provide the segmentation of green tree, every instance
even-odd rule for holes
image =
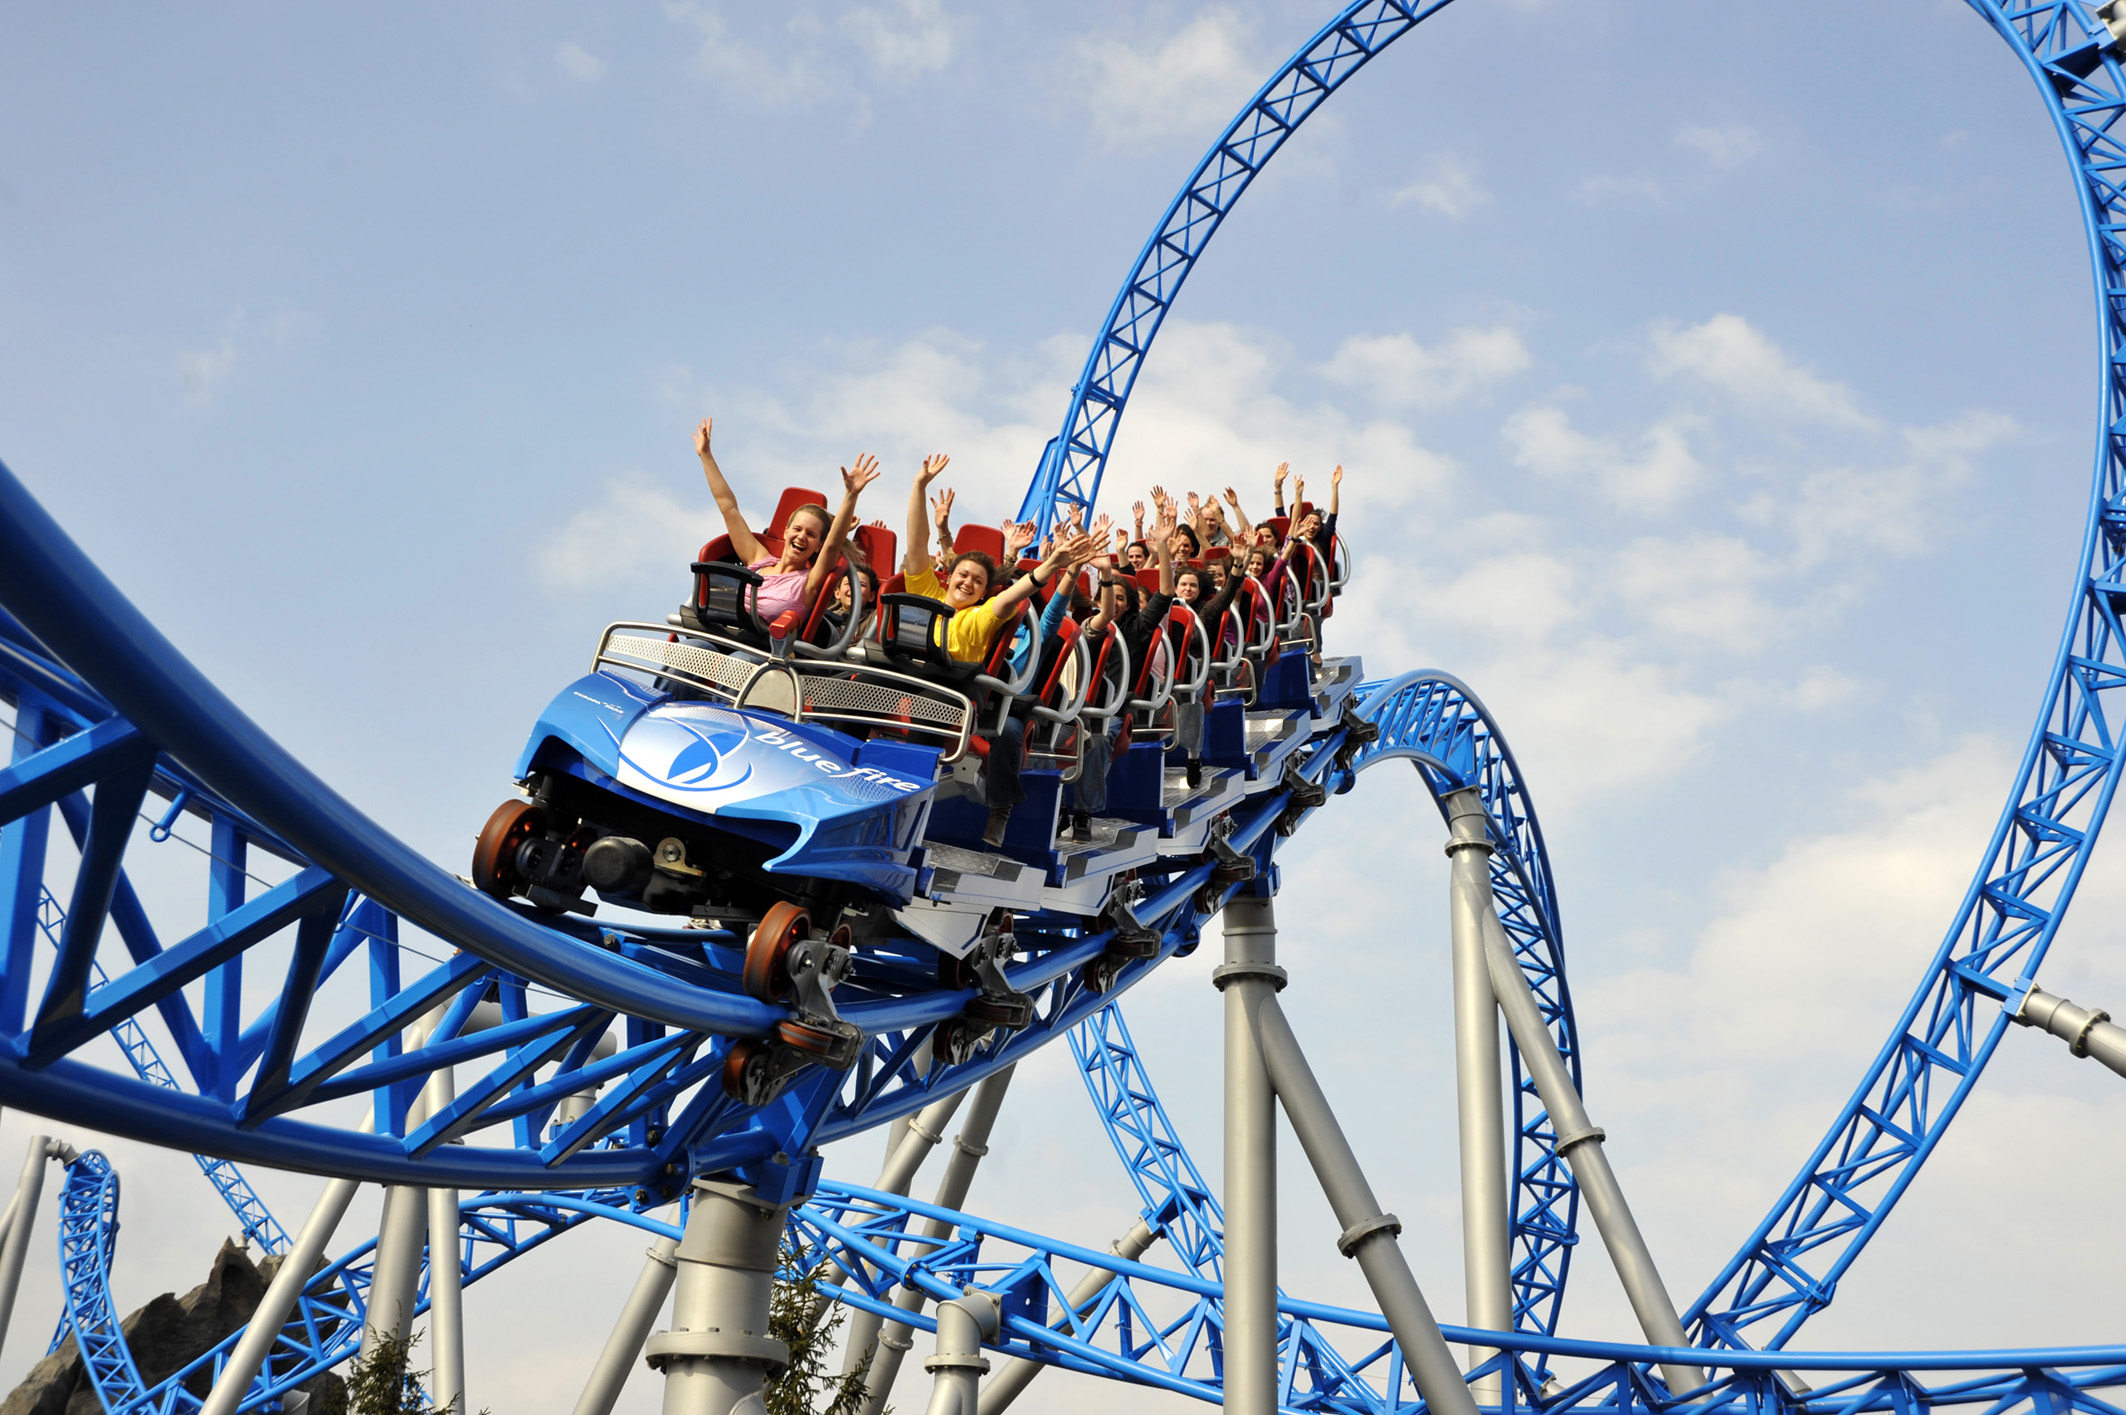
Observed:
[[[430,1406],[422,1382],[431,1371],[409,1372],[411,1352],[421,1337],[388,1335],[371,1328],[366,1350],[355,1360],[346,1386],[348,1415],[456,1415],[456,1398],[446,1406]]]
[[[790,1348],[790,1364],[765,1384],[764,1395],[768,1415],[856,1415],[863,1405],[870,1356],[846,1376],[832,1375],[827,1368],[835,1335],[847,1317],[840,1304],[830,1304],[822,1319],[815,1277],[819,1260],[807,1261],[805,1253],[786,1235],[771,1299],[769,1333]]]

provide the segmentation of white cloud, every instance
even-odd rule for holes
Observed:
[[[552,590],[573,591],[633,582],[648,565],[658,567],[659,582],[674,580],[694,558],[700,546],[722,530],[705,492],[693,501],[683,500],[671,490],[637,477],[609,479],[596,501],[574,513],[565,525],[538,545],[534,558],[543,583]]]
[[[717,86],[720,92],[768,108],[804,107],[833,94],[835,87],[801,16],[788,22],[783,42],[766,45],[752,44],[736,34],[719,9],[687,0],[673,0],[665,6],[668,17],[693,25],[702,37],[692,65],[697,76]]]
[[[1763,866],[1735,872],[1721,882],[1712,914],[1681,969],[1645,969],[1623,974],[1581,993],[1590,1017],[1662,1019],[1654,1026],[1615,1027],[1602,1041],[1621,1060],[1645,1063],[1667,1048],[1709,1047],[1726,1056],[1849,1063],[1872,1056],[1899,1004],[1940,942],[2000,807],[2000,789],[2013,773],[2013,757],[1999,742],[1971,737],[1924,762],[1856,785],[1847,800],[1825,802],[1824,815],[1838,824],[1795,837]]]
[[[1753,128],[1745,124],[1711,125],[1684,123],[1673,136],[1676,147],[1696,153],[1717,169],[1728,170],[1744,165],[1763,151],[1763,140]]]
[[[1695,380],[1728,396],[1740,409],[1778,422],[1802,421],[1849,429],[1872,429],[1878,422],[1861,409],[1856,395],[1847,385],[1826,379],[1792,360],[1761,331],[1740,316],[1720,313],[1699,324],[1681,328],[1671,325],[1658,326],[1653,332],[1649,368],[1658,378],[1681,377]]]
[[[1615,558],[1614,582],[1621,598],[1654,633],[1736,652],[1756,652],[1786,628],[1790,617],[1773,608],[1765,596],[1766,588],[1780,577],[1783,567],[1756,547],[1738,537],[1700,531],[1674,538],[1642,538],[1625,547]]]
[[[950,64],[956,52],[957,24],[944,9],[941,0],[894,0],[886,4],[861,6],[842,16],[839,29],[867,55],[877,73],[893,81],[905,82],[925,73],[942,70]]]
[[[1429,349],[1407,333],[1390,335],[1355,335],[1345,339],[1321,371],[1329,381],[1364,391],[1382,405],[1430,408],[1458,402],[1489,386],[1526,370],[1533,361],[1518,331],[1504,326],[1466,327],[1454,330]]]
[[[1617,505],[1637,509],[1659,509],[1673,504],[1701,485],[1706,470],[1690,447],[1688,418],[1679,414],[1654,422],[1638,441],[1637,449],[1629,450],[1615,439],[1591,436],[1578,430],[1565,410],[1552,404],[1524,408],[1509,417],[1501,430],[1516,464],[1552,478],[1593,481]]]
[[[1433,159],[1425,175],[1394,192],[1387,202],[1391,208],[1413,204],[1458,221],[1492,200],[1491,193],[1480,184],[1472,167],[1454,158],[1442,155]]]
[[[200,350],[182,350],[175,356],[174,365],[184,401],[189,406],[203,410],[211,408],[218,390],[231,374],[236,362],[236,348],[232,338],[225,336],[213,347]]]
[[[1977,456],[2011,437],[2018,429],[2013,420],[1998,414],[1974,411],[1937,427],[1899,429],[1904,455],[1882,464],[1826,467],[1808,474],[1799,482],[1796,499],[1780,512],[1796,538],[1800,564],[1813,565],[1832,557],[1842,546],[1857,544],[1892,556],[1909,557],[1930,548],[1957,519],[1955,494],[1974,480]]]
[[[1178,31],[1158,38],[1109,33],[1085,36],[1069,45],[1061,72],[1066,89],[1089,108],[1096,129],[1108,147],[1137,147],[1178,135],[1206,140],[1235,113],[1260,82],[1262,65],[1248,52],[1253,25],[1230,9],[1215,7],[1203,11]]]
[[[592,84],[602,79],[608,71],[607,63],[593,55],[572,40],[561,44],[556,51],[556,62],[566,76],[576,82]]]

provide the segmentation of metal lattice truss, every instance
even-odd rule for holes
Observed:
[[[1742,1347],[1750,1334],[1770,1349],[1785,1345],[1808,1318],[1832,1301],[1837,1284],[1911,1183],[1962,1105],[2031,987],[2085,867],[2126,763],[2121,734],[2126,655],[2118,608],[2126,593],[2126,487],[2122,487],[2126,418],[2126,245],[2118,234],[2126,214],[2126,150],[2117,131],[2126,112],[2126,84],[2111,27],[2084,4],[2000,5],[1970,0],[2025,61],[2045,95],[2075,168],[2100,290],[2107,380],[2091,505],[2068,621],[2034,730],[1980,867],[1917,991],[1864,1078],[1788,1190],[1688,1313],[1704,1345]]]
[[[1162,216],[1110,310],[1074,389],[1059,437],[1050,440],[1019,515],[1037,520],[1045,532],[1061,507],[1092,508],[1126,403],[1165,315],[1217,229],[1255,177],[1307,117],[1372,58],[1448,2],[1405,3],[1401,0],[1365,0],[1350,5],[1299,49],[1228,125]]]

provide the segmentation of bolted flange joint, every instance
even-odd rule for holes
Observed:
[[[1249,978],[1266,979],[1272,983],[1274,990],[1282,991],[1288,981],[1288,975],[1285,969],[1275,964],[1252,962],[1236,962],[1219,965],[1211,972],[1211,981],[1214,987],[1221,992],[1233,981]]]
[[[1377,1236],[1399,1237],[1402,1229],[1399,1219],[1392,1213],[1383,1213],[1349,1226],[1336,1240],[1338,1251],[1347,1258],[1355,1258],[1358,1249]]]

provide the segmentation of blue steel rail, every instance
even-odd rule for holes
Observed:
[[[2126,763],[2126,721],[2117,690],[2126,682],[2126,638],[2119,616],[2126,589],[2126,251],[2119,234],[2126,226],[2126,151],[2117,129],[2126,113],[2126,79],[2113,32],[2083,3],[2000,4],[1969,0],[2024,63],[2049,111],[2074,173],[2097,293],[2103,376],[2090,498],[2067,620],[2034,727],[2003,811],[1970,886],[1910,1003],[1855,1091],[1786,1191],[1686,1315],[1701,1345],[1742,1346],[1755,1328],[1764,1347],[1779,1348],[1834,1297],[1838,1283],[1910,1185],[1972,1090],[2038,973],[2090,857]]]
[[[1294,54],[1226,127],[1172,201],[1140,253],[1098,333],[1073,392],[1058,436],[1050,441],[1018,515],[1037,520],[1045,532],[1062,506],[1090,509],[1094,502],[1125,406],[1164,317],[1213,236],[1252,181],[1298,127],[1366,63],[1448,1],[1361,0],[1347,6]]]
[[[60,1254],[65,1285],[67,1322],[80,1339],[85,1373],[109,1415],[190,1415],[204,1404],[187,1384],[210,1388],[242,1334],[240,1329],[151,1386],[145,1381],[127,1348],[110,1285],[110,1265],[118,1223],[118,1177],[103,1155],[92,1150],[70,1165],[61,1200]],[[374,1239],[323,1267],[309,1282],[238,1408],[256,1411],[356,1354],[367,1315]],[[576,1194],[486,1193],[461,1201],[461,1230],[450,1250],[460,1263],[461,1284],[472,1284],[590,1218],[628,1214],[625,1190]],[[427,1311],[428,1265],[423,1257],[415,1316]],[[640,1218],[640,1225],[666,1232],[656,1220]]]
[[[1215,1281],[1071,1245],[982,1218],[858,1186],[828,1184],[792,1217],[815,1281],[846,1304],[935,1331],[935,1316],[891,1309],[895,1287],[908,1283],[938,1303],[973,1287],[996,1295],[1003,1311],[1002,1332],[988,1349],[1092,1375],[1127,1380],[1213,1403],[1220,1399]],[[1910,1415],[1945,1406],[2119,1415],[2118,1408],[2089,1393],[2126,1382],[2126,1345],[2013,1351],[1711,1353],[1572,1339],[1525,1331],[1506,1335],[1442,1324],[1447,1340],[1504,1350],[1467,1374],[1509,1373],[1510,1406],[1540,1415],[1633,1415],[1663,1407],[1699,1415],[1847,1415],[1868,1410]],[[1278,1304],[1288,1332],[1279,1404],[1282,1410],[1350,1415],[1404,1415],[1424,1408],[1379,1315],[1283,1297]],[[1648,1364],[1679,1359],[1712,1367],[1710,1381],[1687,1402],[1672,1402]],[[1074,1313],[1067,1306],[1075,1275],[1094,1268],[1114,1274]],[[948,1239],[911,1242],[911,1219],[945,1219]],[[1546,1377],[1547,1365],[1558,1357],[1596,1364],[1565,1382]],[[1780,1373],[1804,1373],[1816,1388],[1797,1397],[1778,1378]],[[1930,1386],[1921,1378],[1937,1373],[1956,1377]]]
[[[236,1218],[245,1242],[258,1244],[265,1253],[279,1255],[288,1252],[289,1237],[237,1166],[226,1159],[195,1153],[194,1160]],[[138,1022],[128,1018],[110,1033],[139,1078],[165,1090],[177,1091],[182,1088]],[[47,888],[41,895],[37,921],[46,941],[56,952],[64,913]],[[90,973],[97,987],[108,981],[99,962]],[[54,1337],[55,1349],[64,1331]]]

